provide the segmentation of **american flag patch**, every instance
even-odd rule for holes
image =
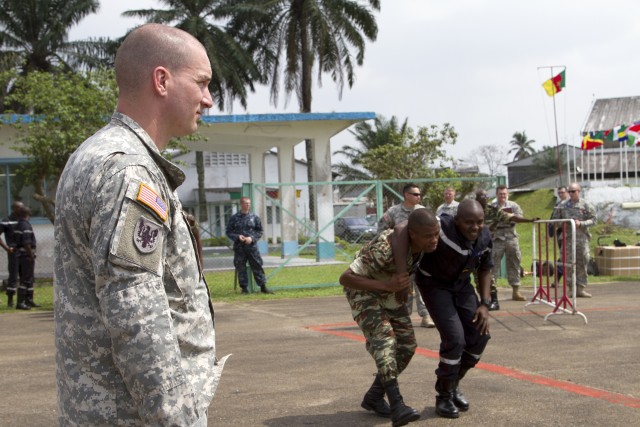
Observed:
[[[145,184],[141,182],[137,198],[136,199],[153,210],[164,222],[168,216],[167,207],[165,203],[157,193],[151,188]]]

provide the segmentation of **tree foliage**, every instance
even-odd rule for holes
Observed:
[[[457,137],[456,130],[447,123],[440,128],[434,124],[428,127],[418,127],[416,131],[408,127],[402,139],[389,144],[385,144],[367,151],[362,156],[362,166],[378,179],[414,179],[435,177],[435,170],[445,168],[445,162],[451,160],[446,153],[445,146],[455,144]]]
[[[504,164],[507,159],[507,153],[505,147],[495,144],[491,145],[483,145],[472,151],[470,156],[467,161],[481,169],[485,169],[490,176],[503,175],[506,171]]]
[[[509,144],[513,146],[509,152],[509,154],[515,151],[514,160],[515,161],[523,159],[535,153],[535,148],[531,147],[534,142],[535,144],[535,140],[529,140],[524,130],[521,132],[515,132],[512,137],[512,139]]]
[[[117,95],[117,89],[112,71],[95,71],[81,75],[74,73],[60,73],[32,72],[15,80],[15,89],[8,97],[8,102],[21,102],[33,115],[31,120],[18,124],[18,134],[13,148],[29,158],[29,163],[25,164],[21,172],[33,183],[37,199],[42,203],[45,214],[53,222],[54,198],[45,194],[45,187],[52,194],[69,157],[78,146],[98,129],[103,127],[115,108]]]
[[[356,138],[357,144],[344,145],[341,149],[337,150],[332,154],[344,156],[347,161],[340,161],[333,165],[333,170],[339,175],[338,180],[348,181],[377,179],[368,170],[363,167],[362,162],[365,153],[369,151],[388,144],[395,145],[400,145],[405,139],[408,129],[408,118],[399,126],[398,119],[394,116],[388,120],[381,116],[377,116],[374,121],[373,125],[366,121],[356,124],[353,131],[348,130]]]

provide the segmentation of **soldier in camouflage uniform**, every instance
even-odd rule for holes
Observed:
[[[362,407],[384,417],[391,417],[394,425],[404,425],[419,418],[418,412],[405,405],[399,391],[397,378],[410,362],[417,346],[411,320],[402,293],[410,284],[410,276],[423,254],[434,251],[439,238],[440,226],[435,216],[429,210],[420,209],[411,213],[407,222],[408,236],[405,240],[404,250],[400,249],[407,261],[407,272],[397,273],[392,242],[395,230],[385,230],[361,249],[350,266],[340,277],[340,282],[345,288],[346,297],[351,307],[354,320],[358,323],[366,339],[366,347],[376,363],[378,373],[373,384],[363,399]],[[390,407],[384,400],[385,391],[389,399]]]
[[[522,210],[518,208],[519,212],[510,211],[501,208],[496,204],[488,204],[487,192],[479,189],[476,193],[476,199],[482,206],[484,210],[484,222],[491,232],[493,239],[493,271],[490,294],[491,294],[491,304],[489,308],[490,311],[500,310],[497,288],[495,284],[500,264],[501,259],[506,250],[506,246],[512,249],[512,255],[517,254],[517,268],[515,271],[518,273],[513,273],[513,264],[511,272],[508,271],[509,283],[512,287],[512,296],[514,300],[523,301],[524,297],[519,292],[519,286],[520,252],[517,246],[517,235],[511,227],[518,223],[532,222],[535,220],[522,217]],[[515,243],[516,252],[511,238],[514,234],[516,239]],[[506,187],[502,186],[497,189],[506,189]],[[476,284],[478,283],[477,278],[474,276]],[[508,236],[509,242],[506,241]],[[495,248],[497,243],[498,249]],[[499,257],[495,254],[498,253]]]
[[[273,294],[273,292],[266,287],[266,277],[262,266],[263,261],[257,247],[257,241],[263,236],[263,229],[261,221],[259,217],[250,211],[251,201],[249,197],[240,197],[240,211],[231,216],[226,228],[226,235],[233,242],[234,256],[234,264],[241,289],[241,294],[248,294],[248,277],[246,265],[248,260],[256,283],[260,288],[262,293]]]
[[[417,209],[426,208],[420,204],[421,194],[419,187],[414,184],[408,183],[403,188],[403,202],[390,207],[383,215],[378,224],[378,232],[393,228],[397,225],[407,220],[410,213]],[[407,300],[407,307],[411,316],[413,305],[415,299],[417,312],[421,318],[421,327],[432,328],[435,326],[430,317],[427,309],[415,285],[414,280],[412,286],[408,293]]]
[[[456,190],[452,187],[447,187],[444,191],[444,203],[439,206],[436,211],[436,215],[448,214],[453,217],[456,215],[459,202],[455,201]]]
[[[218,360],[216,356],[213,306],[196,253],[196,245],[175,190],[185,179],[183,171],[160,155],[172,138],[193,133],[203,111],[213,106],[208,84],[211,78],[211,68],[205,49],[194,37],[179,29],[157,24],[148,24],[137,28],[128,35],[116,53],[115,68],[119,92],[117,111],[106,126],[84,142],[69,159],[60,180],[56,196],[54,266],[54,302],[58,413],[59,423],[65,426],[127,426],[160,425],[206,427],[207,412],[218,384],[226,358]]]
[[[576,296],[586,298],[590,298],[593,296],[585,290],[588,281],[587,268],[590,257],[590,241],[591,235],[588,229],[596,223],[596,212],[594,206],[586,200],[580,198],[581,188],[577,183],[571,183],[568,189],[569,199],[562,201],[554,210],[552,219],[574,219],[576,228],[576,234],[575,238],[576,242],[575,250],[576,280],[577,285]],[[574,250],[572,240],[572,231],[570,226],[566,226],[566,258],[569,263]],[[569,269],[565,268],[564,271],[567,272],[567,277],[572,281],[572,275],[568,273]],[[574,284],[570,283],[572,289]]]

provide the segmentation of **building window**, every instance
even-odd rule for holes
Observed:
[[[230,153],[208,152],[203,152],[203,162],[205,167],[226,166],[237,166],[248,165],[248,155],[239,153]],[[195,166],[195,160],[192,164],[192,166]]]

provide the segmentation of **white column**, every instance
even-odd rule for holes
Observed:
[[[282,185],[279,189],[279,200],[281,204],[280,217],[281,225],[282,257],[284,258],[297,252],[298,248],[298,243],[296,215],[296,188],[292,185]],[[278,146],[278,157],[279,183],[291,183],[295,182],[295,162],[294,143]]]
[[[324,134],[317,134],[312,141],[313,148],[314,174],[314,182],[326,182],[326,184],[314,186],[315,202],[315,216],[318,231],[327,228],[320,233],[320,237],[317,244],[317,260],[335,258],[335,245],[334,230],[332,222],[334,216],[333,205],[333,188],[330,182],[332,181],[331,168],[331,158],[330,135]]]

